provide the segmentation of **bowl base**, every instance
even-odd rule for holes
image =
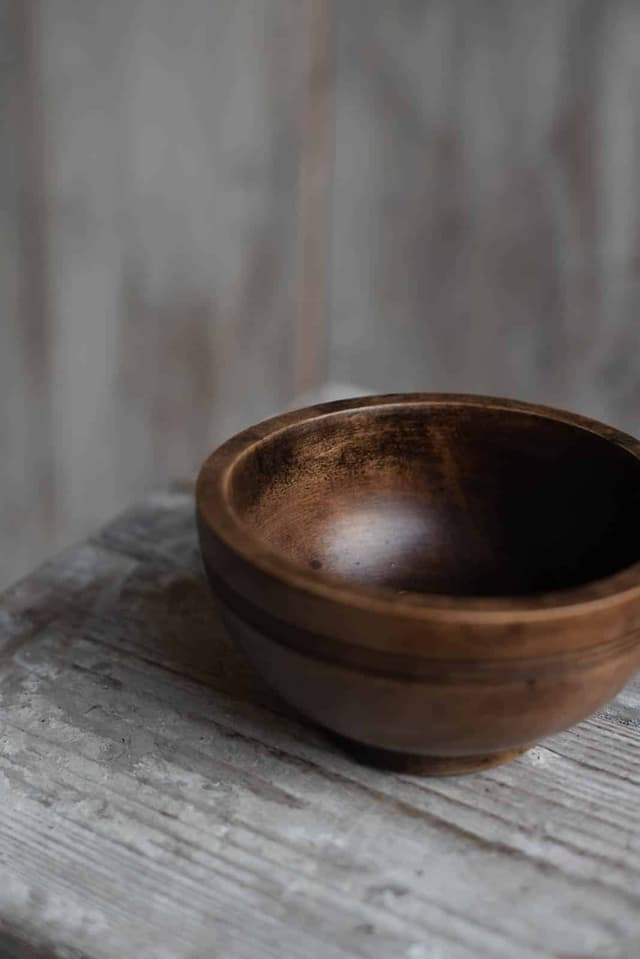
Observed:
[[[358,762],[386,770],[416,775],[433,776],[457,775],[481,771],[514,760],[528,751],[532,746],[486,754],[446,757],[406,753],[366,745],[335,734],[331,734],[339,746]]]

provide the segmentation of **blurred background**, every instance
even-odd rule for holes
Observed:
[[[228,434],[317,392],[448,390],[500,394],[564,406],[640,432],[640,3],[633,0],[97,0],[0,0],[0,585],[17,578],[54,549],[82,536],[149,490],[193,475],[205,454]]]

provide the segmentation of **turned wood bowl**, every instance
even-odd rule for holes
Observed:
[[[360,757],[390,767],[437,773],[469,771],[507,760],[546,736],[574,724],[611,699],[640,665],[640,444],[632,438],[595,421],[555,409],[486,397],[418,394],[371,397],[326,404],[278,416],[236,435],[212,454],[201,469],[197,486],[197,514],[203,563],[231,635],[271,686],[299,711],[350,744]]]

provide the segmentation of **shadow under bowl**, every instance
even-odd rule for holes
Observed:
[[[305,715],[358,747],[358,755],[386,766],[439,773],[484,768],[581,719],[611,698],[640,664],[640,443],[600,423],[565,412],[506,400],[472,396],[415,394],[362,398],[308,408],[271,419],[237,435],[212,454],[202,468],[197,485],[197,514],[203,562],[231,633],[268,682]]]

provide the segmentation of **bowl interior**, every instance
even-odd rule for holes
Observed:
[[[260,540],[315,573],[402,591],[467,596],[519,596],[574,587],[616,572],[639,560],[640,463],[630,452],[593,432],[543,416],[520,411],[460,405],[429,406],[417,404],[344,412],[292,426],[252,446],[235,464],[230,483],[231,506],[244,525]]]

